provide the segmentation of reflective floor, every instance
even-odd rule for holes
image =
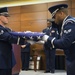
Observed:
[[[30,70],[26,71],[20,71],[20,74],[18,75],[66,75],[66,71],[62,70],[56,70],[55,73],[51,74],[53,73],[44,73],[44,71],[36,71],[36,72],[33,70]]]

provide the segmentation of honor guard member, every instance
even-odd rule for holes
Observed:
[[[11,33],[11,30],[10,29],[5,27],[6,24],[8,24],[8,18],[9,16],[7,7],[3,7],[5,8],[0,8],[0,75],[12,75],[12,68],[15,64],[14,54],[13,53],[12,48],[12,44],[18,44],[16,45],[20,44],[24,44],[24,40],[25,41],[23,38],[9,34],[10,31]]]
[[[48,43],[46,42],[45,41],[44,48],[44,49],[46,57],[46,69],[45,73],[54,73],[55,71],[55,54],[56,50],[55,49],[57,48],[54,48],[50,47]],[[55,23],[54,22],[53,20],[52,22],[51,18],[49,21],[48,19],[47,28],[43,30],[43,33],[47,34],[46,35],[58,38],[58,31]]]
[[[29,70],[29,66],[30,54],[30,46],[31,44],[26,41],[25,41],[24,45],[21,45],[21,56],[22,66],[22,70]]]
[[[55,20],[55,23],[59,25],[62,24],[61,29],[60,39],[55,39],[57,38],[50,37],[46,35],[43,37],[43,40],[48,42],[50,46],[54,47],[53,48],[57,47],[55,48],[63,49],[66,57],[66,61],[67,75],[75,75],[75,18],[71,16],[68,15],[68,8],[67,10],[68,6],[67,4],[59,4],[54,6],[53,6],[49,8],[50,13],[51,11],[52,16]]]

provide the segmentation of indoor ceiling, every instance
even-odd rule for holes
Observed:
[[[0,0],[0,8],[3,7],[8,7],[17,6],[28,5],[32,4],[45,3],[50,2],[63,1],[68,1],[66,0]]]

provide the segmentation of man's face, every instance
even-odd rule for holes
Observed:
[[[8,24],[8,16],[4,15],[0,15],[0,19],[3,24]]]
[[[55,23],[59,25],[62,24],[63,20],[63,12],[57,12],[54,17],[55,21]]]
[[[52,22],[48,22],[47,25],[47,27],[50,27],[51,23]]]

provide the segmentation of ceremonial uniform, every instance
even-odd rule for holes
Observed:
[[[12,75],[12,68],[15,64],[15,59],[12,49],[12,44],[24,44],[24,39],[17,36],[12,35],[8,32],[12,32],[8,27],[7,29],[4,25],[4,21],[6,24],[7,18],[9,15],[8,16],[8,12],[7,8],[0,8],[0,75]],[[6,20],[5,21],[5,19],[6,19]]]
[[[46,42],[45,41],[44,48],[44,49],[46,57],[46,69],[45,73],[51,72],[52,73],[56,72],[55,71],[55,51],[56,53],[55,48],[50,47],[48,43]],[[49,27],[48,27],[42,31],[46,34],[46,35],[58,38],[58,31],[54,22],[51,23],[53,24]]]
[[[68,16],[65,12],[65,8],[69,7],[68,6],[67,4],[58,4],[60,5],[56,5],[49,8],[49,10],[53,15],[54,19],[55,17],[55,20],[58,15],[58,14],[62,13],[60,12],[61,10],[63,14],[60,14],[64,16],[64,18],[62,22],[61,32],[60,37],[62,38],[58,39],[51,37],[45,37],[47,38],[47,42],[50,43],[48,44],[54,48],[58,48],[63,49],[66,57],[66,63],[67,71],[67,75],[75,75],[75,18],[71,16]],[[63,12],[64,10],[64,14]]]
[[[25,45],[25,47],[22,47],[21,45],[21,56],[22,66],[22,70],[29,70],[29,66],[30,54],[30,43],[26,42],[25,42],[23,46]]]

